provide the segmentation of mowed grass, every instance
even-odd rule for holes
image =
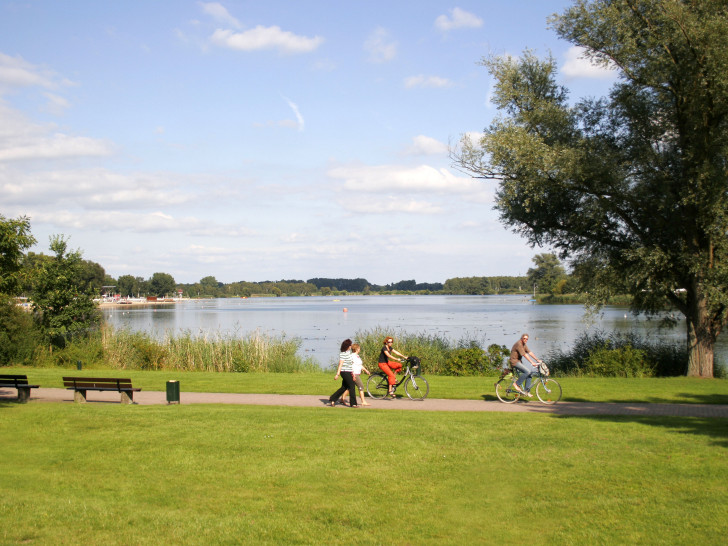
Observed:
[[[214,372],[102,370],[45,368],[0,368],[0,373],[7,374],[14,373],[27,374],[31,384],[38,384],[42,387],[63,388],[62,376],[111,377],[130,377],[134,386],[153,391],[165,391],[167,380],[179,380],[181,392],[199,392],[330,395],[339,387],[340,381],[334,381],[334,372],[294,373],[228,373]],[[661,378],[592,378],[556,377],[563,389],[563,401],[675,403],[728,404],[728,379],[704,379],[683,377]],[[493,384],[497,377],[457,377],[435,376],[424,373],[430,385],[430,398],[496,400]]]
[[[728,523],[728,420],[664,417],[563,417],[535,414],[435,412],[207,405],[144,406],[0,402],[0,544],[327,544],[724,544]]]

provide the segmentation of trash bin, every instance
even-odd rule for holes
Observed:
[[[180,404],[180,392],[179,381],[175,380],[171,380],[166,382],[166,398],[169,405],[173,403]]]

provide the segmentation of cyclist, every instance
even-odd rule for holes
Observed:
[[[389,387],[388,392],[388,396],[394,396],[393,388],[392,387],[396,382],[395,372],[401,372],[402,366],[402,360],[406,359],[407,357],[398,351],[392,348],[393,341],[393,337],[386,337],[384,340],[384,344],[379,356],[378,363],[379,368],[387,375]],[[397,355],[403,359],[401,360],[392,355]]]
[[[526,343],[529,339],[529,335],[524,333],[518,341],[513,345],[510,357],[510,366],[521,372],[515,384],[515,388],[522,394],[528,397],[534,397],[529,391],[531,387],[531,375],[536,372],[535,366],[542,361],[527,347]],[[523,384],[525,380],[525,392],[523,389]],[[523,356],[528,362],[523,362]]]

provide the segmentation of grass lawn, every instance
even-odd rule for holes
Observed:
[[[241,406],[126,406],[119,404],[0,403],[0,544],[499,544],[724,544],[728,525],[728,420],[663,417],[562,417],[538,414],[419,412],[389,410],[339,411],[329,409]]]
[[[27,374],[30,382],[45,387],[63,388],[62,379],[64,375],[76,376],[129,377],[135,386],[148,390],[164,391],[166,381],[173,379],[179,380],[181,392],[221,392],[331,395],[341,383],[333,380],[334,373],[229,373],[174,371],[134,371],[103,369],[82,371],[54,368],[0,368],[2,374],[18,373]],[[702,379],[682,377],[666,378],[564,378],[556,377],[563,387],[563,401],[570,401],[728,404],[728,379]],[[496,377],[454,377],[425,375],[430,385],[430,398],[496,400],[493,385]]]

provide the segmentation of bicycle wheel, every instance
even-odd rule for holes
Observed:
[[[545,404],[555,404],[561,399],[562,393],[562,389],[559,383],[553,379],[548,378],[542,381],[538,380],[536,387],[536,395],[541,402]]]
[[[520,397],[520,393],[516,390],[511,380],[501,380],[496,383],[495,389],[497,397],[501,402],[506,403],[513,403],[517,401]]]
[[[406,381],[404,385],[405,391],[408,397],[413,400],[424,400],[427,396],[429,392],[429,385],[426,379],[421,376],[417,375],[415,376],[410,376]]]
[[[388,379],[386,375],[382,373],[374,373],[369,378],[367,382],[367,391],[370,397],[374,399],[383,399],[387,394],[389,390]]]

